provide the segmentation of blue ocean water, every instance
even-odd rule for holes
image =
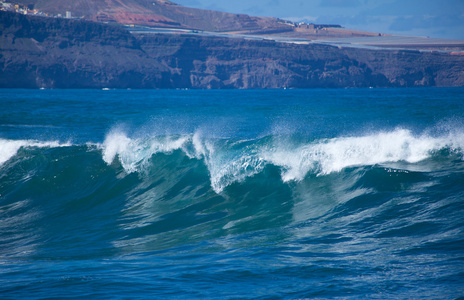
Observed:
[[[279,90],[169,90],[0,90],[0,299],[83,299],[138,299],[163,298],[186,299],[297,299],[301,298],[454,299],[464,295],[464,88],[433,88],[425,89]]]

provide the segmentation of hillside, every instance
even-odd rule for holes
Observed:
[[[178,27],[212,31],[277,31],[287,31],[292,30],[291,26],[284,24],[276,18],[253,17],[242,14],[235,14],[185,7],[166,0],[10,0],[11,2],[34,6],[34,8],[46,13],[53,15],[61,14],[64,15],[66,11],[70,11],[74,17],[82,17],[88,20],[104,22],[116,22],[122,24],[132,24],[159,27]]]
[[[445,86],[464,86],[464,56],[447,53],[394,50],[370,50],[358,48],[344,48],[315,44],[302,45],[263,40],[250,40],[239,38],[225,38],[176,34],[142,34],[134,35],[120,27],[87,21],[26,16],[8,12],[0,12],[0,87],[5,88],[175,88],[316,88],[383,87]]]

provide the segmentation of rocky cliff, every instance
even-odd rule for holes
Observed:
[[[340,48],[317,44],[301,45],[261,40],[254,41],[237,38],[223,38],[173,34],[157,34],[135,35],[118,26],[75,20],[33,17],[0,11],[0,87],[7,88],[17,87],[36,88],[204,88],[322,88],[369,87],[455,86],[464,86],[464,57],[447,53],[426,53],[415,51],[372,50],[349,48]]]

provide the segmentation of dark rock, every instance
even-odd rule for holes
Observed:
[[[85,21],[27,16],[0,11],[0,87],[7,88],[19,87],[30,88],[211,88],[320,88],[372,87],[455,86],[464,86],[464,56],[445,53],[426,53],[415,51],[372,50],[349,48],[340,48],[317,44],[301,45],[261,40],[246,40],[238,38],[220,38],[189,35],[161,34],[132,35],[122,27]]]

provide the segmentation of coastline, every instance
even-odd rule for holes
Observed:
[[[370,38],[311,41],[307,43],[265,39],[249,39],[245,36],[233,38],[220,36],[206,36],[181,33],[154,33],[132,34],[126,29],[119,26],[76,20],[33,17],[0,11],[1,23],[5,34],[1,36],[0,79],[0,88],[82,88],[185,89],[269,89],[292,88],[424,87],[464,86],[464,55],[455,55],[462,52],[409,49],[385,49],[385,45],[371,44],[374,37]],[[359,39],[370,42],[359,43]]]

